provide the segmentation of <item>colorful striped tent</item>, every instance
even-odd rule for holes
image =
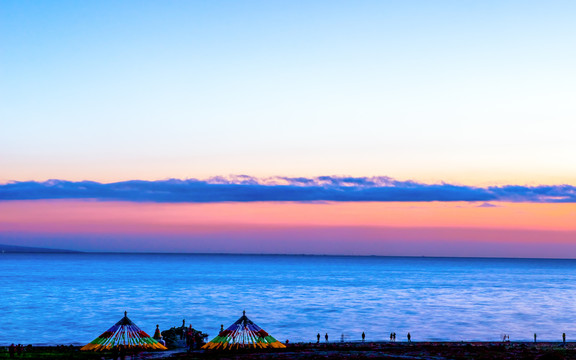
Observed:
[[[120,345],[130,348],[138,347],[148,350],[167,350],[167,348],[151,337],[132,322],[127,316],[127,312],[125,312],[125,316],[113,326],[93,341],[80,349],[81,350],[89,350],[98,351],[109,350]]]
[[[219,350],[250,349],[281,348],[285,348],[286,346],[277,340],[247,318],[244,311],[242,317],[224,331],[222,326],[219,335],[203,346],[202,349]]]

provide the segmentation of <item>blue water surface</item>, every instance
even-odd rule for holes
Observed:
[[[409,331],[413,340],[496,341],[508,333],[511,340],[531,340],[536,332],[539,340],[560,340],[563,332],[576,338],[576,260],[436,258],[299,256],[151,254],[0,254],[0,344],[86,344],[120,319],[126,310],[131,319],[145,331],[152,334],[157,323],[163,329],[182,324],[182,320],[215,337],[222,323],[226,327],[235,321],[245,309],[249,318],[281,341],[315,341],[317,333],[328,333],[331,341],[358,340],[364,330],[367,340],[385,340],[393,330],[401,341]]]

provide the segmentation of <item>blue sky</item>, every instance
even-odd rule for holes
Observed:
[[[576,182],[574,133],[576,129],[576,90],[575,3],[570,1],[303,1],[299,2],[261,1],[132,1],[64,2],[3,1],[0,10],[0,181],[59,179],[109,181],[197,177],[233,174],[303,176],[342,174],[357,176],[386,175],[397,178],[485,185],[505,183],[535,184]]]
[[[264,243],[275,253],[354,253],[388,255],[541,256],[573,258],[576,133],[576,1],[30,1],[0,1],[0,243],[107,251],[229,251],[260,252]],[[131,240],[148,236],[148,246]]]

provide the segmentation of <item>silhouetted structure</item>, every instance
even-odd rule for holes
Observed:
[[[80,350],[92,350],[96,351],[109,350],[117,346],[121,346],[120,351],[120,357],[122,357],[122,351],[126,352],[126,348],[139,348],[147,350],[167,350],[167,348],[151,337],[132,322],[127,316],[127,312],[126,311],[124,317],[113,326],[90,343],[81,348]]]
[[[242,317],[239,319],[227,329],[220,332],[219,335],[203,346],[202,349],[219,350],[227,350],[253,348],[285,348],[286,346],[277,340],[247,318],[244,310]]]

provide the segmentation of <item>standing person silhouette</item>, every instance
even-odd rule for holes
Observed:
[[[321,335],[318,333],[317,336],[317,345],[319,343]]]
[[[537,341],[537,335],[538,334],[534,333],[534,343],[538,342]]]
[[[566,334],[564,333],[562,335],[563,343],[565,346],[566,340]]]
[[[410,344],[411,340],[411,335],[408,331],[407,338],[407,339]]]
[[[328,342],[328,337],[329,339],[327,332],[325,335],[325,341]]]
[[[365,334],[363,331],[362,336],[362,342],[366,341],[365,340]]]

